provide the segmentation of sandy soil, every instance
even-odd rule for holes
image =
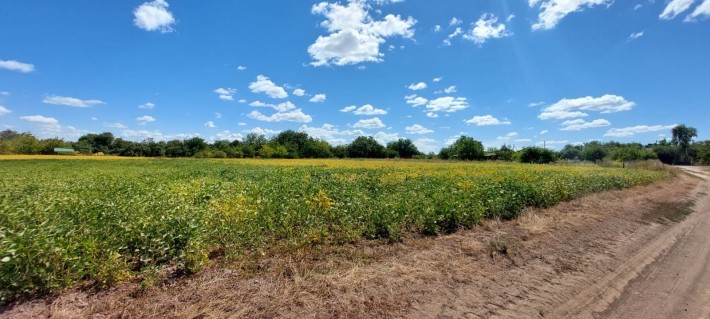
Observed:
[[[490,221],[475,229],[437,238],[409,239],[397,244],[366,243],[348,247],[323,247],[260,259],[249,265],[215,266],[189,278],[168,283],[158,288],[141,291],[136,283],[125,284],[108,291],[94,292],[77,289],[55,296],[0,308],[0,317],[11,318],[332,318],[568,318],[710,318],[710,244],[710,175],[702,170],[673,180],[635,189],[594,194],[547,209],[530,210],[512,222]]]

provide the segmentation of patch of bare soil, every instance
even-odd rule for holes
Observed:
[[[318,247],[260,259],[248,265],[215,266],[191,277],[141,292],[137,284],[125,284],[101,293],[73,290],[57,296],[23,303],[0,310],[0,317],[13,318],[282,318],[455,318],[608,317],[627,300],[633,299],[635,291],[626,289],[640,282],[637,278],[667,252],[701,215],[708,224],[707,214],[689,214],[692,201],[707,212],[708,202],[707,181],[683,175],[673,180],[628,190],[607,192],[591,195],[547,209],[529,209],[517,220],[508,222],[490,221],[472,230],[435,238],[409,239],[397,244],[364,243],[348,247]],[[695,287],[696,299],[709,298],[708,286]],[[710,226],[696,226],[708,235]]]

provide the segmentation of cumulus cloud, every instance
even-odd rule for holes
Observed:
[[[140,28],[149,31],[159,31],[163,33],[168,33],[173,31],[172,25],[176,22],[172,14],[168,9],[169,4],[164,0],[157,0],[150,2],[146,2],[134,9],[133,13],[134,15],[134,24]]]
[[[540,11],[537,22],[532,25],[532,30],[548,30],[552,29],[566,16],[571,13],[581,11],[585,9],[600,5],[605,5],[610,6],[613,2],[613,0],[529,0],[528,2],[530,7],[539,7]]]
[[[432,80],[434,82],[439,82],[444,78],[442,77],[437,77]]]
[[[34,65],[13,60],[0,60],[0,69],[5,69],[13,71],[17,71],[23,73],[29,73],[33,71],[34,71]]]
[[[345,107],[342,109],[340,109],[340,112],[350,112],[358,108],[357,107],[357,106],[352,105],[354,106],[349,106]]]
[[[353,113],[356,115],[384,115],[388,112],[382,109],[375,108],[375,107],[369,104],[367,104],[355,109]]]
[[[352,0],[346,4],[321,2],[313,6],[311,13],[325,16],[327,20],[323,21],[320,25],[331,33],[326,36],[319,36],[313,44],[309,46],[308,51],[313,60],[310,65],[317,66],[323,66],[333,64],[339,66],[355,64],[366,62],[381,62],[384,54],[380,52],[380,46],[385,43],[387,38],[395,36],[410,38],[414,35],[413,25],[417,22],[411,17],[403,19],[398,15],[387,14],[383,20],[376,20],[369,14],[365,1]]]
[[[447,94],[457,93],[457,87],[455,86],[449,86],[442,91]]]
[[[112,128],[116,128],[120,129],[127,128],[122,123],[118,122],[114,123],[104,124],[108,127]]]
[[[55,118],[40,116],[42,115],[33,115],[31,116],[23,116],[19,118],[21,119],[30,122],[42,124],[58,124],[59,122]]]
[[[424,82],[420,82],[418,83],[413,83],[408,86],[409,89],[412,90],[421,90],[427,88],[427,84]]]
[[[315,94],[309,101],[309,102],[316,103],[321,103],[326,101],[326,94]]]
[[[674,18],[680,14],[688,10],[695,1],[696,0],[673,0],[668,3],[663,11],[659,16],[660,19],[665,20],[670,20]]]
[[[253,119],[268,122],[295,122],[308,123],[312,121],[312,116],[305,114],[301,109],[289,110],[291,111],[278,112],[268,116],[256,110],[250,112],[247,116]]]
[[[376,116],[375,118],[359,120],[352,126],[355,128],[364,128],[369,129],[380,128],[385,127],[384,123],[378,118]]]
[[[532,102],[528,104],[528,107],[535,107],[540,106],[545,104],[545,102],[540,101],[538,102]]]
[[[425,105],[427,104],[429,100],[425,98],[417,96],[416,94],[412,95],[405,96],[406,103],[411,105],[415,107]]]
[[[433,133],[434,131],[423,126],[418,124],[413,124],[415,125],[405,127],[406,132],[409,134],[424,134]]]
[[[93,99],[87,100],[83,100],[76,98],[72,97],[54,96],[48,96],[43,99],[43,103],[57,105],[63,105],[67,106],[84,108],[91,107],[97,105],[106,104],[102,101]]]
[[[656,125],[652,126],[644,125],[622,128],[614,128],[607,131],[603,136],[612,137],[629,137],[633,136],[637,134],[667,130],[670,130],[677,126],[676,124],[672,125]]]
[[[149,110],[154,108],[155,106],[155,104],[153,103],[147,102],[149,103],[142,104],[138,106],[138,108],[143,109],[149,109]]]
[[[204,126],[209,128],[213,128],[216,127],[216,126],[213,121],[209,121],[205,123],[204,122]]]
[[[252,129],[247,131],[247,132],[256,134],[261,135],[271,135],[280,133],[280,131],[276,130],[266,129],[258,127],[256,127]]]
[[[219,88],[214,90],[215,93],[218,94],[218,97],[223,100],[229,101],[233,101],[234,100],[233,96],[237,91],[236,89],[230,88]]]
[[[12,113],[9,109],[6,108],[1,105],[0,106],[0,116],[7,114]]]
[[[380,143],[385,144],[388,142],[398,140],[400,137],[398,133],[387,133],[379,131],[372,137]]]
[[[284,112],[296,109],[295,105],[289,101],[277,104],[266,103],[259,101],[255,101],[249,104],[250,106],[259,107],[268,107],[272,108],[278,112]]]
[[[520,135],[516,132],[510,132],[503,136],[498,136],[496,139],[500,141],[508,141],[512,139],[514,137]]]
[[[148,123],[155,122],[156,120],[155,118],[151,116],[146,115],[144,116],[143,116],[136,118],[136,121],[138,121],[140,125],[145,125]]]
[[[237,67],[238,72],[239,71],[242,71],[247,70],[247,67],[243,66],[241,66],[241,65]]]
[[[125,139],[135,141],[141,141],[147,139],[152,139],[161,141],[170,140],[182,140],[201,136],[197,133],[182,133],[170,135],[161,133],[159,130],[147,131],[149,130],[123,130],[122,135]]]
[[[367,134],[361,130],[339,130],[336,126],[326,123],[319,127],[311,127],[304,125],[299,128],[299,131],[307,133],[308,135],[318,139],[324,140],[332,144],[337,145],[344,144],[346,141],[345,136],[363,136]]]
[[[254,93],[264,93],[272,98],[277,98],[282,99],[288,97],[288,94],[283,87],[278,86],[267,77],[263,75],[258,75],[256,81],[251,83],[248,88]]]
[[[439,146],[436,140],[429,138],[421,138],[413,141],[418,150],[424,153],[428,153],[435,152],[439,150]]]
[[[505,23],[498,23],[498,19],[494,14],[484,13],[475,23],[474,28],[467,33],[463,35],[463,38],[472,41],[477,44],[481,45],[486,42],[486,40],[493,38],[504,38],[513,34],[507,30]]]
[[[437,113],[429,112],[425,114],[427,115],[426,116],[430,118],[437,118],[440,116]]]
[[[502,120],[502,121],[498,119],[491,115],[485,115],[483,116],[474,116],[473,118],[463,121],[467,124],[474,124],[477,126],[481,126],[502,125],[510,125],[511,123],[510,121],[506,119]]]
[[[543,130],[538,134],[543,135],[544,135],[548,133],[550,132],[547,130]]]
[[[453,97],[447,96],[431,100],[427,103],[426,108],[431,112],[447,112],[447,113],[459,111],[464,109],[468,107],[468,103],[466,98],[460,97]]]
[[[226,140],[230,141],[237,140],[243,140],[243,135],[239,133],[235,133],[228,130],[224,130],[224,131],[219,132],[209,138],[209,140],[213,141],[220,140]]]
[[[566,121],[560,124],[564,127],[562,127],[561,130],[566,131],[576,131],[590,128],[603,127],[611,125],[611,123],[604,119],[599,119],[588,122],[582,119],[578,119],[574,120],[570,120]]]
[[[301,97],[299,96],[304,96],[306,92],[304,91],[306,90],[300,89],[296,89],[291,93],[296,96],[297,96]]]
[[[691,22],[696,20],[701,17],[705,17],[706,18],[710,16],[710,0],[704,0],[701,4],[697,6],[693,12],[684,19],[684,22]]]
[[[450,20],[449,25],[450,26],[454,26],[459,25],[463,23],[464,22],[456,17],[454,17]]]
[[[570,99],[564,98],[556,103],[542,110],[542,111],[537,117],[542,120],[553,119],[562,119],[588,116],[588,114],[580,111],[595,111],[603,113],[611,113],[630,110],[637,104],[626,100],[620,96],[608,94],[597,98],[589,96],[575,99]]]

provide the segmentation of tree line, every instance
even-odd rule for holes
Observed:
[[[81,154],[101,154],[124,156],[161,157],[236,158],[435,158],[447,160],[486,160],[517,161],[527,163],[548,163],[560,160],[597,162],[607,160],[623,162],[656,159],[668,164],[693,163],[710,164],[710,141],[693,142],[698,133],[695,128],[679,125],[673,129],[673,138],[669,141],[665,139],[651,144],[608,142],[593,141],[578,145],[567,145],[559,151],[538,147],[527,147],[517,150],[507,144],[497,148],[484,149],[482,142],[467,136],[462,136],[449,146],[442,148],[438,154],[433,153],[423,154],[411,140],[401,138],[383,145],[372,137],[361,136],[344,145],[332,145],[325,141],[311,137],[307,133],[288,130],[279,133],[270,138],[253,133],[249,134],[242,140],[218,140],[210,143],[198,136],[182,140],[158,141],[151,139],[138,142],[117,138],[110,132],[85,134],[76,141],[65,141],[59,138],[38,139],[30,133],[22,133],[10,130],[0,131],[0,154],[54,154],[54,148],[71,148]]]

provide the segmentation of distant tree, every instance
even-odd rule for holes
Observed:
[[[514,153],[513,149],[504,143],[499,149],[495,150],[494,154],[495,152],[496,159],[506,161],[510,161],[513,159]]]
[[[554,162],[556,159],[556,155],[554,151],[547,149],[539,147],[526,147],[521,150],[520,161],[524,163],[533,163],[542,164]]]
[[[572,160],[578,160],[582,158],[582,146],[580,145],[574,145],[568,144],[559,152],[559,156],[561,159]]]
[[[249,133],[246,137],[242,143],[245,146],[251,147],[255,152],[260,150],[262,146],[268,143],[268,139],[263,135],[261,135],[253,133]],[[245,150],[245,154],[247,153]]]
[[[334,156],[338,158],[346,158],[348,155],[348,149],[346,145],[337,145],[333,147],[331,151],[333,155]]]
[[[484,148],[481,142],[473,139],[472,137],[462,136],[454,142],[452,146],[452,150],[453,152],[452,157],[462,160],[480,160],[484,159]]]
[[[302,151],[302,157],[311,158],[328,158],[334,156],[331,150],[332,146],[325,141],[311,138],[310,137]]]
[[[657,158],[656,153],[649,149],[644,148],[640,145],[636,144],[629,144],[613,149],[609,154],[609,158],[616,161],[636,161],[652,159]]]
[[[0,140],[9,140],[14,138],[20,135],[21,134],[16,131],[7,129],[0,132]]]
[[[689,127],[683,124],[677,126],[672,129],[672,141],[671,143],[679,147],[680,151],[685,157],[686,160],[690,160],[688,152],[693,138],[697,136],[697,131],[694,127]]]
[[[62,139],[58,138],[48,138],[50,139],[45,139],[41,141],[41,148],[40,153],[43,154],[48,155],[55,154],[54,149],[55,148],[69,148],[67,147],[71,146]]]
[[[582,159],[588,161],[596,162],[604,159],[607,155],[607,151],[605,147],[601,143],[597,141],[593,141],[585,144],[582,150],[581,155]]]
[[[199,137],[194,137],[184,141],[183,143],[187,152],[186,156],[192,156],[198,153],[198,152],[206,150],[208,147],[208,145],[205,140]]]
[[[307,157],[305,153],[306,147],[309,141],[309,137],[307,133],[303,132],[298,132],[291,130],[286,130],[275,135],[271,140],[274,141],[285,147],[291,155],[290,157],[298,158],[301,157]]]
[[[400,138],[400,139],[387,143],[387,149],[393,151],[401,158],[412,158],[413,156],[421,154],[414,143],[409,139],[405,139]]]
[[[385,151],[385,147],[378,143],[372,136],[367,137],[361,136],[354,140],[348,145],[347,149],[348,157],[353,158],[384,158],[386,155]]]

